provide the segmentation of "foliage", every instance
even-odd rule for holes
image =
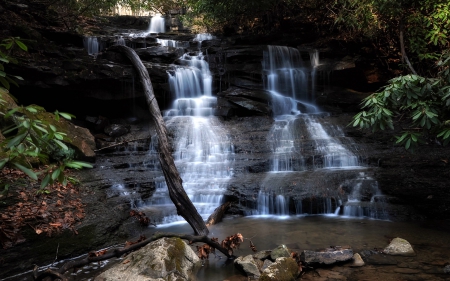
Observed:
[[[402,134],[396,137],[396,143],[404,145],[407,150],[415,147],[419,144],[432,140],[437,139],[441,140],[444,145],[447,145],[450,141],[450,52],[446,51],[441,57],[438,63],[439,71],[439,75],[435,78],[427,78],[416,75],[407,75],[394,78],[380,92],[372,94],[363,100],[362,105],[363,110],[353,117],[353,126],[358,126],[362,129],[383,130],[387,128],[393,129],[397,126],[401,126]]]
[[[432,59],[433,61],[439,58],[439,54],[449,45],[450,17],[450,2],[443,0],[402,0],[398,1],[380,0],[341,0],[334,3],[331,8],[335,16],[335,22],[338,27],[342,29],[349,29],[355,32],[355,36],[361,35],[372,39],[378,37],[385,37],[389,41],[398,45],[397,40],[400,29],[404,29],[406,37],[407,47],[409,51],[414,57],[415,61]]]
[[[66,186],[68,179],[63,171],[66,167],[78,169],[85,167],[92,167],[90,164],[72,160],[73,153],[69,147],[63,142],[66,140],[66,133],[59,131],[57,128],[50,120],[39,118],[44,109],[36,105],[22,106],[11,105],[13,99],[9,94],[10,83],[18,85],[12,78],[21,79],[21,77],[15,76],[10,76],[5,73],[4,63],[17,63],[17,60],[10,56],[13,47],[17,45],[21,50],[26,51],[27,47],[21,42],[19,38],[10,38],[2,41],[0,45],[0,81],[2,85],[0,89],[0,114],[4,120],[0,122],[1,128],[1,135],[5,137],[0,143],[0,170],[8,166],[20,170],[24,173],[31,179],[36,181],[41,180],[40,192],[45,192],[45,187],[55,182],[59,182]],[[54,121],[58,121],[62,117],[70,120],[74,116],[70,114],[56,111],[53,116]],[[48,164],[44,170],[36,173],[32,168],[34,164]],[[4,191],[8,191],[9,184],[2,182]],[[52,159],[55,163],[49,164]]]

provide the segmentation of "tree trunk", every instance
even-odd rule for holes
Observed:
[[[174,161],[168,141],[167,136],[167,130],[157,102],[155,98],[150,78],[147,70],[134,50],[125,46],[114,46],[114,48],[125,54],[132,63],[139,75],[142,85],[144,89],[151,116],[156,126],[156,129],[159,141],[159,161],[168,187],[170,198],[176,207],[178,215],[182,216],[192,227],[196,235],[207,235],[209,232],[202,218],[191,201],[188,197],[182,185],[182,180],[176,167]]]
[[[402,56],[402,60],[407,63],[408,66],[413,74],[417,75],[417,73],[413,67],[406,54],[404,43],[404,28],[402,20],[400,23],[400,32],[399,36],[400,38],[401,52]]]

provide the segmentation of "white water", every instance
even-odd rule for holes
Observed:
[[[157,38],[157,43],[158,43],[162,46],[172,47],[179,48],[185,48],[189,47],[189,42],[185,41],[178,41],[174,40],[162,39]]]
[[[85,37],[83,40],[84,46],[87,51],[89,55],[96,56],[101,50],[101,44],[98,39],[97,37]]]
[[[302,161],[311,156],[323,158],[320,163],[315,162],[313,168],[339,168],[359,166],[358,157],[346,148],[336,137],[343,137],[342,131],[338,130],[337,134],[332,136],[325,130],[317,116],[319,110],[313,103],[312,99],[315,87],[315,68],[319,63],[319,56],[317,50],[310,53],[311,68],[307,68],[301,58],[300,53],[297,49],[281,46],[268,46],[268,50],[264,52],[263,63],[263,69],[265,76],[265,86],[272,94],[272,106],[275,117],[275,124],[270,133],[272,148],[274,154],[272,166],[272,172],[289,171],[294,171],[292,161]],[[302,148],[299,152],[298,147],[307,141],[314,146],[313,150],[305,154]],[[300,165],[298,169],[303,170],[308,168]]]
[[[197,55],[184,55],[179,59],[182,65],[169,72],[169,82],[172,95],[175,99],[171,108],[164,113],[167,127],[174,135],[174,155],[175,163],[183,180],[183,187],[200,214],[206,219],[222,202],[224,192],[226,187],[226,183],[233,173],[232,159],[233,147],[224,130],[218,121],[212,114],[216,105],[216,98],[211,96],[212,78],[208,63],[203,59],[203,55],[200,51]],[[167,187],[162,176],[156,191],[150,200],[139,206],[154,218],[159,218],[159,223],[165,224],[184,220],[176,214],[175,208],[168,195]]]
[[[156,15],[151,18],[149,27],[148,32],[149,33],[164,33],[165,31],[165,20],[162,16],[158,15]]]
[[[303,62],[300,52],[296,49],[282,46],[268,46],[262,60],[264,86],[272,95],[272,109],[275,121],[268,138],[273,153],[271,169],[272,173],[306,171],[306,170],[319,172],[323,169],[353,169],[357,170],[362,168],[359,157],[339,140],[346,139],[341,129],[326,122],[327,114],[321,112],[314,104],[316,77],[316,69],[320,63],[318,50],[309,51],[310,62]],[[370,206],[361,206],[360,202],[353,201],[352,197],[346,198],[333,198],[324,196],[312,199],[309,204],[304,206],[302,199],[291,199],[282,192],[260,191],[257,202],[257,214],[264,215],[270,214],[281,215],[289,215],[290,210],[296,214],[315,214],[319,213],[332,214],[343,214],[347,216],[366,216],[374,218],[387,218],[386,214],[379,214],[379,211],[371,211]],[[356,183],[346,183],[358,193],[357,186],[365,180],[357,178]],[[293,207],[289,208],[289,201],[293,202]],[[378,190],[373,194],[379,194]]]

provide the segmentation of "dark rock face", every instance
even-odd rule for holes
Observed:
[[[113,124],[106,126],[104,130],[106,134],[107,134],[112,137],[116,137],[121,136],[127,134],[130,130],[130,125],[116,124]]]

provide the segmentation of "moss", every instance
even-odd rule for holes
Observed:
[[[166,269],[167,271],[176,270],[179,272],[183,271],[181,265],[183,257],[181,254],[185,252],[185,243],[179,238],[172,238],[169,240],[173,241],[173,246],[169,247],[167,251],[169,259],[165,261]]]
[[[281,260],[279,260],[275,263],[269,266],[269,268],[267,268],[271,271],[269,272],[276,273],[276,274],[270,276],[267,272],[264,272],[261,276],[259,280],[262,281],[272,281],[277,280],[288,281],[292,280],[293,281],[295,280],[295,276],[294,276],[298,269],[298,267],[295,261],[291,258],[284,258]]]

